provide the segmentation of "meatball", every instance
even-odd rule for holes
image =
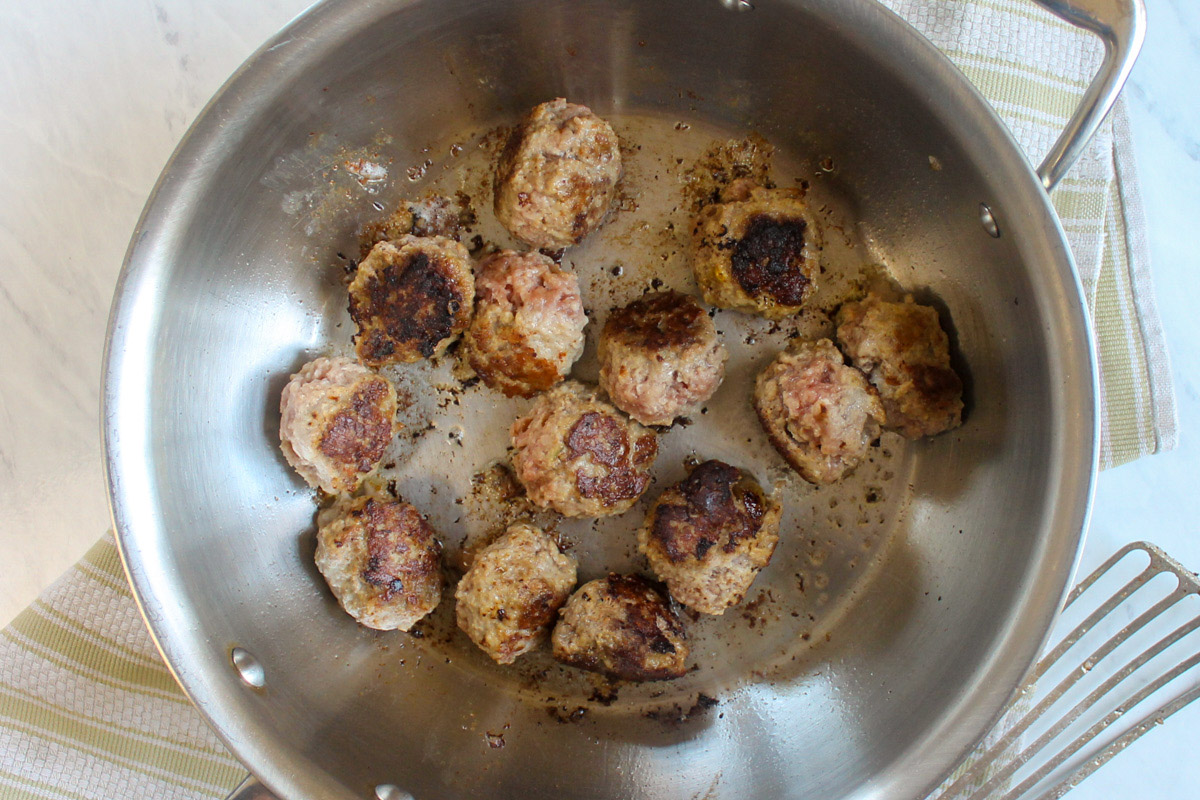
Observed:
[[[773,446],[806,480],[819,485],[834,482],[856,466],[866,454],[870,443],[878,434],[885,415],[878,395],[858,370],[845,365],[842,355],[828,338],[813,342],[806,342],[779,355],[757,377],[754,395],[754,404],[761,423]]]
[[[715,392],[722,380],[728,355],[707,312],[691,297],[672,291],[649,294],[611,313],[599,339],[600,385],[615,405],[644,425],[670,425],[676,417],[691,411]]]
[[[718,614],[741,601],[760,570],[769,563],[778,541],[781,507],[747,472],[720,461],[709,460],[694,467],[687,478],[663,492],[653,505],[638,535],[639,550],[646,556],[655,575],[666,583],[671,596],[678,602],[701,613]]]
[[[463,245],[449,238],[406,236],[378,243],[359,265],[349,288],[351,315],[358,328],[354,341],[356,353],[365,365],[377,367],[400,362],[409,363],[440,355],[469,324],[474,287],[470,256]]]
[[[530,501],[543,508],[551,508],[567,517],[597,517],[624,513],[643,494],[650,481],[648,473],[657,454],[658,446],[655,434],[596,397],[596,393],[578,382],[569,381],[540,396],[528,413],[514,421],[511,430],[513,448],[512,463],[516,476],[525,488]]]
[[[820,232],[800,191],[762,188],[745,178],[731,183],[721,195],[721,202],[706,206],[694,221],[692,233],[692,262],[696,279],[702,290],[705,301],[712,305],[761,315],[770,319],[779,319],[797,312],[812,293],[819,268],[817,254],[820,249]]]
[[[408,630],[419,620],[434,610],[439,603],[443,586],[440,558],[441,547],[433,531],[413,505],[385,495],[372,495],[344,500],[334,511],[333,518],[320,526],[317,536],[316,564],[342,608],[362,624],[378,630]]]
[[[562,610],[552,636],[553,655],[559,662],[621,679],[639,681],[678,678],[686,673],[689,651],[682,623],[660,592],[638,575],[623,576],[611,574],[607,577],[589,582],[575,592]]]
[[[585,106],[569,103],[561,98],[535,107],[512,134],[500,159],[495,180],[495,215],[512,235],[533,248],[556,250],[577,244],[601,224],[613,200],[622,169],[618,138],[609,124]]]
[[[563,379],[584,349],[583,331],[587,323],[577,277],[562,269],[549,258],[537,252],[521,254],[505,250],[480,262],[476,279],[475,313],[465,337],[464,345],[469,363],[486,385],[507,395],[528,397],[550,388]]]
[[[483,651],[500,664],[509,664],[547,639],[558,610],[567,600],[576,582],[576,560],[562,553],[552,538],[534,526],[519,523],[510,527],[504,535],[480,552],[458,585],[456,592],[456,612],[458,625]]]
[[[950,364],[948,336],[941,327],[936,309],[915,303],[910,295],[898,303],[885,301],[872,293],[864,301],[844,304],[837,314],[837,338],[854,366],[865,372],[881,396],[886,415],[886,426],[911,439],[934,435],[959,426],[963,409],[961,380]]]
[[[375,468],[399,428],[395,418],[398,406],[396,390],[388,380],[348,358],[316,358],[292,376],[282,392],[280,434],[282,451],[287,461],[309,485],[331,494],[353,491],[365,476]]]

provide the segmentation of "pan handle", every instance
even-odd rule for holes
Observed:
[[[244,781],[225,799],[228,800],[276,800],[275,796],[268,791],[258,780],[249,774]]]
[[[1047,191],[1052,190],[1078,158],[1110,111],[1131,71],[1142,46],[1145,34],[1146,16],[1144,0],[1034,0],[1060,18],[1101,38],[1105,46],[1104,61],[1069,122],[1037,170],[1039,178]]]

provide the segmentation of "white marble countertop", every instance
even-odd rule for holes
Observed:
[[[0,544],[7,555],[0,563],[0,624],[13,616],[86,550],[110,525],[101,467],[98,409],[102,347],[109,304],[129,235],[165,160],[207,99],[252,50],[307,4],[307,0],[112,0],[102,3],[60,0],[26,3],[9,0],[0,4],[0,321],[8,341],[0,371]],[[1146,48],[1126,90],[1142,184],[1159,306],[1171,353],[1181,425],[1178,449],[1101,474],[1082,569],[1091,569],[1124,542],[1153,540],[1192,569],[1200,569],[1200,495],[1194,480],[1200,473],[1200,319],[1194,305],[1200,281],[1196,234],[1200,210],[1200,6],[1190,0],[1148,0],[1150,24]],[[1200,702],[1143,739],[1080,786],[1071,797],[1173,798],[1200,795],[1200,761],[1193,756],[1200,720]]]

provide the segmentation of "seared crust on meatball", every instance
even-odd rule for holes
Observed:
[[[438,605],[443,586],[440,558],[441,546],[431,528],[411,504],[384,495],[373,495],[343,500],[331,520],[321,525],[317,535],[316,564],[342,608],[362,624],[378,630],[408,630]]]
[[[512,134],[499,161],[495,182],[495,215],[512,235],[533,248],[556,250],[577,244],[602,222],[614,198],[622,167],[618,138],[609,124],[586,107],[559,99],[536,106]]]
[[[280,435],[282,452],[289,463],[309,485],[331,494],[353,491],[365,475],[373,471],[400,426],[396,423],[397,393],[389,380],[344,357],[322,358],[308,363],[292,376],[282,393]]]
[[[463,342],[469,363],[486,385],[507,395],[528,397],[550,388],[564,378],[585,347],[583,331],[587,323],[577,278],[540,253],[520,253],[504,250],[479,263],[475,281],[475,313]]]
[[[354,341],[356,353],[364,364],[375,367],[396,363],[410,363],[440,355],[468,325],[475,291],[470,256],[463,245],[449,238],[406,236],[376,244],[358,267],[349,289],[351,315],[358,328]]]
[[[658,451],[656,435],[597,397],[594,391],[575,381],[567,381],[539,397],[528,413],[514,421],[511,430],[514,451],[512,457],[514,472],[534,504],[570,517],[596,517],[624,513],[643,494],[649,484],[649,472]]]
[[[713,394],[721,383],[728,354],[708,313],[691,297],[674,291],[649,294],[610,314],[599,341],[600,385],[615,405],[644,425],[670,425],[676,417],[690,412]]]
[[[865,300],[844,304],[837,314],[837,338],[854,366],[865,372],[881,396],[887,419],[886,426],[911,439],[934,435],[960,426],[963,406],[961,380],[950,364],[948,336],[941,327],[936,309],[915,303],[910,295],[901,303],[888,302],[871,293]]]
[[[639,681],[678,678],[686,673],[689,651],[682,623],[661,594],[644,579],[636,575],[611,575],[585,584],[570,599],[562,610],[552,636],[553,655],[559,662],[626,680]]]
[[[652,506],[638,535],[639,550],[646,556],[655,575],[666,583],[671,596],[678,602],[701,613],[718,614],[741,601],[760,570],[768,564],[778,542],[781,507],[747,472],[720,461],[709,460],[694,467],[687,478],[664,491]]]
[[[458,585],[456,592],[456,613],[458,626],[486,653],[499,664],[509,664],[521,655],[532,650],[547,639],[560,607],[566,602],[576,582],[576,560],[561,552],[554,539],[532,525],[516,523],[505,534],[480,552]]]
[[[805,342],[781,354],[758,375],[754,395],[754,404],[761,423],[773,446],[806,480],[819,485],[834,482],[856,466],[866,454],[870,443],[878,434],[885,417],[878,395],[858,370],[845,365],[842,355],[828,338],[813,342]]]
[[[763,188],[746,179],[740,179],[729,185],[721,195],[721,202],[706,206],[694,221],[692,231],[692,260],[694,273],[706,302],[712,305],[760,315],[770,319],[778,319],[797,312],[812,292],[819,269],[817,254],[820,248],[820,233],[801,191]]]

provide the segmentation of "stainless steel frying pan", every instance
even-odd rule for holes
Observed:
[[[232,750],[280,798],[604,797],[918,798],[984,733],[1036,655],[1064,594],[1086,522],[1097,450],[1096,373],[1085,307],[1063,232],[1046,195],[1102,120],[1140,47],[1144,11],[1137,0],[1077,0],[1043,5],[1106,39],[1108,58],[1077,117],[1036,174],[986,102],[931,44],[871,0],[362,0],[319,4],[255,55],[203,113],[165,170],[133,239],[110,319],[103,417],[113,515],[126,567],[152,632],[179,681]],[[342,274],[359,226],[425,189],[464,190],[480,210],[480,234],[504,243],[487,212],[486,166],[497,132],[530,106],[557,95],[588,104],[613,121],[629,148],[626,203],[598,238],[569,253],[597,327],[607,309],[658,281],[690,290],[677,232],[689,213],[680,195],[711,142],[757,133],[773,144],[776,181],[807,180],[832,232],[821,309],[780,329],[724,311],[717,320],[733,352],[729,377],[706,414],[664,435],[657,480],[674,480],[686,455],[721,457],[749,467],[780,492],[788,509],[784,542],[744,609],[691,624],[697,669],[679,682],[616,688],[535,655],[517,670],[496,668],[453,631],[450,597],[418,637],[365,631],[338,610],[312,565],[314,499],[284,464],[277,447],[278,394],[289,373],[315,354],[345,351],[350,336]],[[746,413],[749,378],[789,337],[827,331],[826,311],[878,268],[941,310],[968,386],[968,419],[960,431],[911,445],[886,435],[871,460],[837,490],[812,489],[790,477]],[[449,361],[394,373],[415,399],[386,475],[441,528],[451,555],[498,520],[476,477],[504,455],[505,425],[522,406],[456,384]],[[607,568],[638,569],[631,545],[639,510],[599,525],[562,526],[588,578]]]

